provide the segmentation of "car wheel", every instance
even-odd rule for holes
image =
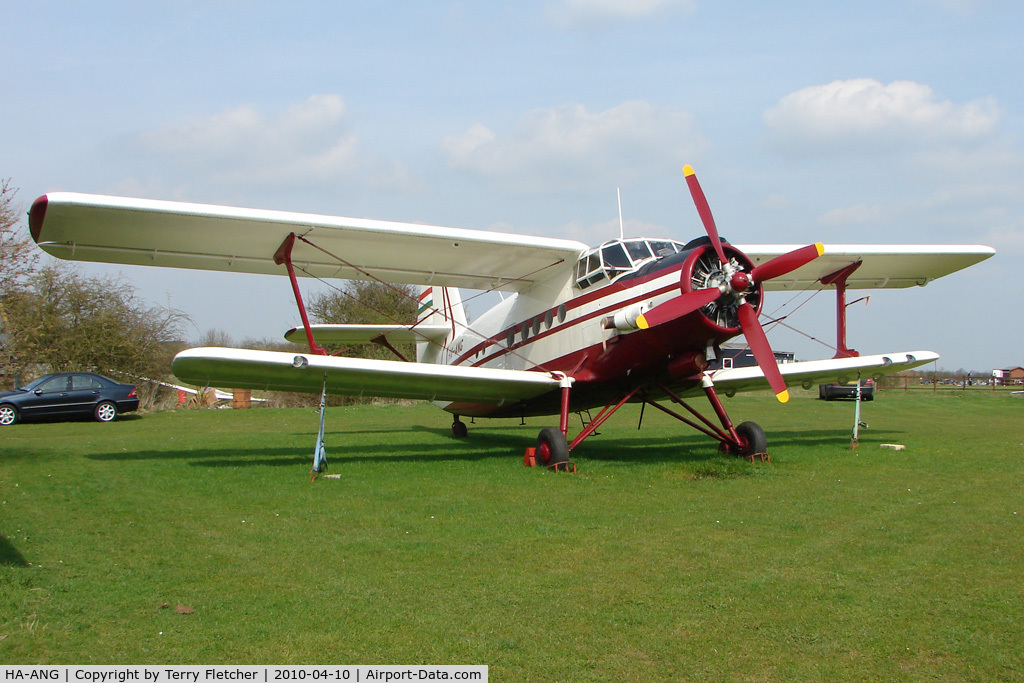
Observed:
[[[15,424],[18,420],[18,414],[17,410],[13,405],[7,404],[0,404],[0,426],[6,426]]]
[[[94,416],[97,421],[102,422],[109,422],[114,420],[117,415],[117,409],[115,405],[108,401],[103,401],[96,406],[94,410]]]

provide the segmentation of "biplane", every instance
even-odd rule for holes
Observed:
[[[176,355],[172,372],[183,382],[201,386],[408,398],[432,401],[453,415],[452,435],[466,437],[465,417],[558,416],[537,437],[535,459],[553,469],[568,463],[570,454],[626,402],[643,402],[703,432],[728,453],[753,458],[767,454],[767,438],[756,422],[733,423],[720,396],[768,388],[785,403],[789,388],[898,372],[938,359],[930,350],[861,355],[846,346],[846,290],[917,287],[991,257],[995,250],[978,245],[733,245],[720,236],[706,198],[691,167],[683,172],[706,234],[686,243],[672,239],[618,238],[593,248],[578,241],[406,223],[59,192],[36,199],[28,215],[32,237],[48,254],[67,259],[235,272],[283,274],[290,280],[302,325],[287,332],[286,339],[306,343],[309,352],[293,353],[225,348],[192,348]],[[836,290],[837,353],[834,358],[778,364],[759,318],[767,291],[827,288]],[[308,322],[298,277],[357,279],[416,285],[417,320],[383,325],[322,325]],[[327,355],[324,345],[374,342],[390,347],[414,342],[416,359],[374,360]],[[757,360],[757,367],[710,369],[724,342],[742,334]],[[500,292],[501,301],[474,319],[467,317],[462,289]],[[598,410],[576,435],[569,434],[571,413]],[[712,417],[694,407],[694,396],[707,398]]]

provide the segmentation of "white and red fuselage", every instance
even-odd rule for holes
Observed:
[[[527,292],[509,296],[470,323],[466,323],[458,290],[426,287],[421,293],[422,322],[451,324],[452,332],[443,344],[419,343],[417,356],[420,361],[465,366],[558,373],[573,377],[573,410],[602,406],[623,388],[651,379],[673,386],[696,385],[716,346],[741,333],[726,311],[719,311],[714,304],[654,328],[640,329],[635,320],[641,313],[684,293],[707,287],[719,274],[707,267],[714,253],[707,241],[686,245],[674,241],[633,239],[611,241],[583,256],[574,271],[538,285]],[[441,404],[451,413],[470,416],[494,416],[548,414],[558,411],[552,395],[529,402],[507,405],[456,402]],[[750,268],[743,254],[725,244],[729,257]],[[761,289],[746,296],[759,307]],[[624,251],[643,258],[621,258]]]

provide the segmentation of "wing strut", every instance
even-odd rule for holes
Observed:
[[[824,285],[835,284],[837,301],[837,341],[835,358],[857,357],[860,353],[847,347],[846,302],[846,294],[847,280],[861,265],[863,261],[858,261],[829,275],[820,278],[820,282]]]
[[[296,236],[294,232],[287,236],[278,249],[274,256],[274,262],[278,265],[285,265],[287,269],[293,291],[307,337],[310,353],[318,355],[327,355],[326,350],[315,343],[306,311],[292,263],[292,252]]]

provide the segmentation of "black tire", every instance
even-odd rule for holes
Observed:
[[[466,424],[457,419],[452,423],[452,434],[454,438],[461,439],[468,437],[468,428]]]
[[[112,422],[117,416],[118,412],[116,407],[111,401],[103,401],[95,406],[93,413],[96,420],[100,422]]]
[[[567,442],[565,437],[559,429],[554,427],[546,427],[539,432],[535,453],[537,463],[549,467],[569,460],[569,451]]]
[[[736,431],[741,441],[741,446],[732,448],[733,454],[741,456],[749,456],[761,453],[767,453],[767,442],[765,434],[763,430],[757,423],[751,422],[745,422],[736,427]]]
[[[0,426],[9,426],[17,423],[19,419],[19,415],[16,407],[10,404],[0,404]]]

